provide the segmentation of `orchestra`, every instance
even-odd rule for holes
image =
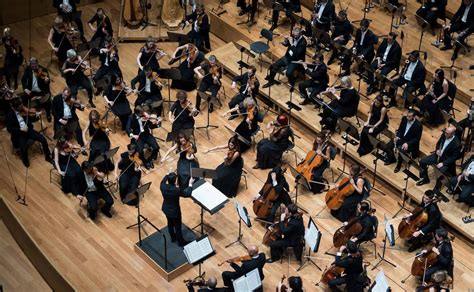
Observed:
[[[5,64],[0,73],[5,75],[0,88],[1,104],[6,110],[4,123],[13,147],[26,169],[37,168],[36,162],[30,163],[34,143],[38,141],[46,162],[52,165],[64,194],[71,194],[80,201],[79,206],[87,210],[87,217],[96,223],[101,217],[120,218],[121,204],[138,206],[140,198],[130,199],[150,173],[166,173],[156,181],[162,196],[158,198],[166,223],[166,240],[182,248],[192,241],[183,235],[188,204],[196,187],[195,181],[208,179],[216,190],[245,208],[252,204],[251,224],[245,223],[249,228],[265,232],[260,246],[256,246],[255,232],[245,233],[247,247],[240,240],[241,211],[236,205],[239,218],[239,242],[246,248],[247,254],[230,258],[218,265],[229,264],[232,271],[220,271],[225,288],[219,288],[215,275],[185,281],[188,291],[233,291],[233,282],[256,268],[262,281],[270,263],[296,259],[300,267],[312,258],[332,261],[322,273],[320,283],[332,291],[364,291],[368,286],[365,252],[359,246],[365,242],[378,243],[377,231],[382,213],[374,209],[390,208],[390,202],[377,202],[364,171],[374,172],[373,166],[367,164],[377,152],[370,136],[381,141],[383,175],[374,174],[374,181],[387,175],[408,176],[410,165],[419,165],[419,179],[408,187],[423,196],[419,205],[403,216],[385,222],[399,221],[396,244],[407,244],[406,255],[414,255],[411,275],[416,277],[420,291],[448,291],[452,289],[454,258],[451,230],[441,227],[444,214],[457,208],[474,206],[474,156],[471,151],[474,123],[471,106],[466,118],[458,122],[454,116],[454,101],[464,109],[464,95],[456,95],[455,61],[461,48],[470,49],[469,37],[474,31],[474,0],[463,0],[458,10],[441,30],[445,50],[455,49],[451,67],[433,66],[421,49],[403,52],[404,39],[395,25],[383,36],[377,35],[379,23],[364,16],[355,32],[345,9],[331,0],[315,0],[311,16],[296,24],[295,19],[304,4],[299,0],[273,1],[269,11],[272,36],[286,48],[269,52],[265,72],[249,61],[235,71],[220,52],[211,51],[210,24],[214,11],[207,13],[205,4],[196,3],[192,13],[182,18],[183,41],[160,47],[161,36],[150,34],[136,56],[129,57],[119,33],[113,27],[114,16],[109,9],[97,8],[88,23],[90,30],[84,32],[76,0],[53,0],[58,13],[45,39],[59,62],[59,72],[39,61],[42,51],[37,52],[25,62],[22,47],[9,28],[4,28],[2,42],[5,52]],[[332,231],[332,247],[337,249],[335,260],[305,253],[310,223],[319,224],[324,219],[339,227]],[[415,14],[427,22],[432,33],[439,28],[438,21],[448,17],[447,2],[442,0],[426,0]],[[202,135],[194,130],[203,120],[201,105],[205,95],[210,119],[232,134],[217,133],[201,143]],[[289,270],[276,285],[276,291],[312,291],[295,268]],[[260,25],[257,0],[238,0],[232,16],[249,14],[250,23]],[[312,216],[305,203],[317,201],[330,216]],[[345,133],[342,121],[351,124],[357,120],[356,139]],[[212,177],[198,178],[193,170],[202,167],[214,169]],[[281,10],[289,18],[290,26],[280,25],[281,36],[276,33]],[[444,191],[453,198],[448,208],[440,208]],[[97,50],[90,48],[85,34],[101,42]],[[259,181],[259,186],[240,187],[242,180],[249,181]],[[214,109],[215,100],[227,103],[229,109]],[[431,152],[421,151],[441,133]],[[402,88],[403,107],[397,105],[397,89]],[[79,51],[76,41],[77,35],[85,45],[86,53]],[[180,79],[168,77],[171,68],[179,70]],[[316,195],[297,200],[300,194],[324,194],[324,198]],[[435,168],[436,184],[426,187],[435,177],[430,168]],[[254,191],[251,202],[244,202],[250,191]],[[246,167],[251,159],[256,159],[251,169]],[[170,98],[163,99],[162,90],[169,93]],[[264,291],[269,285],[265,284],[255,291]],[[87,95],[87,106],[79,101]],[[198,155],[198,146],[207,149]],[[114,197],[123,203],[114,206]],[[410,158],[401,174],[404,160]],[[472,221],[469,213],[463,223]],[[150,9],[145,2],[140,10]],[[345,156],[351,159],[348,170]],[[221,209],[226,219],[229,211]],[[53,140],[46,134],[54,131]],[[226,96],[225,89],[235,91]],[[264,121],[268,129],[259,128]],[[267,81],[261,86],[259,77]],[[332,171],[332,181],[326,177]]]

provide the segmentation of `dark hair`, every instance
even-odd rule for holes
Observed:
[[[251,65],[247,68],[249,69],[254,73],[255,73],[257,69],[256,68],[254,65]]]
[[[362,212],[366,212],[370,210],[370,205],[367,201],[364,201],[360,202],[360,209]]]
[[[92,119],[96,119],[98,120],[100,119],[100,115],[98,111],[94,109],[92,109],[89,114],[89,121],[92,121]]]
[[[322,62],[324,61],[324,55],[321,53],[316,53],[313,58],[316,60],[320,60],[318,61]]]
[[[380,107],[384,107],[384,100],[382,96],[382,94],[381,96],[380,94],[376,96],[374,100],[375,101],[379,101],[381,103]]]
[[[88,171],[93,167],[93,163],[89,161],[84,161],[83,163],[82,161],[81,168],[84,171]]]
[[[142,106],[138,105],[137,105],[134,110],[134,112],[135,114],[139,114],[143,112],[144,112],[144,110]]]
[[[435,70],[435,76],[436,74],[439,78],[441,83],[442,82],[443,82],[445,78],[444,70],[440,68],[439,68]]]
[[[361,26],[364,27],[368,28],[370,24],[369,20],[367,19],[362,19],[360,23]]]
[[[296,214],[298,211],[298,207],[294,204],[289,204],[287,207],[289,212],[292,214]]]
[[[167,174],[167,183],[171,185],[174,185],[176,183],[177,177],[176,173],[172,172],[174,173],[171,173]]]
[[[136,144],[132,143],[131,143],[127,145],[127,150],[130,151],[136,151]]]
[[[347,249],[349,252],[349,253],[353,254],[358,252],[358,247],[356,243],[351,240],[349,240],[346,245]]]
[[[235,144],[234,145],[234,149],[238,152],[240,152],[240,143],[239,143],[237,138],[235,137],[237,136],[233,136],[228,140],[228,144],[231,143]]]
[[[177,136],[176,138],[176,142],[179,146],[179,141],[182,137],[183,138],[187,141],[189,140],[189,136],[188,138],[184,133],[180,132]]]
[[[396,32],[393,31],[391,32],[387,35],[392,36],[392,37],[395,41],[398,35]]]
[[[177,99],[184,98],[186,99],[187,98],[187,94],[186,91],[182,90],[179,90],[176,94]]]
[[[413,50],[415,51],[410,52],[409,55],[414,57],[418,59],[419,57],[419,51]]]
[[[104,11],[104,9],[100,7],[96,9],[98,10],[96,12],[102,11],[103,13]]]
[[[351,171],[352,171],[354,176],[358,175],[359,173],[360,175],[360,166],[356,164],[355,164],[351,166]]]
[[[297,292],[302,292],[303,290],[303,285],[301,277],[297,276],[292,276],[288,278],[288,282],[289,286],[290,287],[292,291]]]
[[[432,190],[428,190],[424,192],[425,193],[423,194],[429,198],[433,198],[435,195],[434,191]]]
[[[407,111],[407,113],[411,113],[416,115],[416,112],[414,108],[413,107],[409,107]]]
[[[437,235],[442,238],[445,239],[449,238],[448,237],[448,233],[446,229],[442,228],[439,228],[435,230],[436,234]]]
[[[20,107],[22,103],[21,103],[20,99],[13,99],[11,102],[11,107],[15,110],[19,110]]]
[[[347,19],[347,12],[343,10],[340,10],[338,14],[338,15],[342,17],[346,17]]]

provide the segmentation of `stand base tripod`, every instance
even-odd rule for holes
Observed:
[[[204,235],[204,227],[209,228],[211,232],[215,229],[213,227],[205,223],[204,222],[204,208],[201,207],[200,222],[200,223],[192,228],[191,229],[191,230],[195,230],[196,228],[200,228],[200,234],[203,235]]]
[[[243,237],[243,235],[241,229],[241,219],[239,219],[239,232],[238,236],[236,240],[226,245],[225,248],[227,248],[233,245],[238,243],[238,244],[242,245],[246,250],[247,248],[247,246],[241,241]]]
[[[311,248],[309,248],[308,251],[308,255],[303,257],[306,258],[306,262],[305,260],[297,270],[299,272],[305,265],[309,263],[309,264],[313,264],[315,266],[321,271],[323,270],[311,259]]]
[[[16,202],[22,205],[27,206],[29,205],[26,202],[26,196],[23,196],[17,195]]]

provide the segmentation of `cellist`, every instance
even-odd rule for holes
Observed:
[[[435,245],[429,250],[424,250],[423,253],[431,251],[437,254],[437,259],[435,264],[427,268],[425,274],[424,279],[431,279],[431,277],[435,272],[444,270],[448,271],[452,268],[451,264],[453,260],[453,251],[452,247],[451,242],[448,236],[448,232],[443,228],[438,228],[435,232]]]
[[[308,160],[312,158],[313,162],[316,159],[321,159],[322,161],[319,165],[311,169],[311,180],[310,184],[311,190],[314,194],[320,193],[324,189],[325,185],[321,183],[323,183],[323,174],[329,165],[331,147],[328,143],[329,138],[326,133],[322,132],[316,134],[316,138],[314,141],[312,149],[313,154],[316,154],[316,156],[311,155],[302,160],[298,166],[304,164],[310,163]]]
[[[356,292],[364,292],[364,280],[362,275],[363,269],[363,259],[362,255],[359,250],[357,244],[349,240],[346,245],[341,246],[339,250],[336,255],[334,265],[337,267],[344,268],[344,276],[339,276],[329,281],[328,285],[331,291],[340,291],[338,287],[339,285],[346,284],[346,286],[351,288],[347,291]],[[346,257],[342,257],[342,253],[346,251],[349,253]]]
[[[272,188],[273,188],[277,195],[277,199],[273,203],[270,213],[267,218],[261,218],[267,221],[273,223],[275,218],[275,215],[279,207],[283,204],[287,206],[292,203],[291,199],[288,193],[289,185],[284,175],[284,171],[278,166],[271,170],[268,174],[267,180],[262,188],[259,193],[260,195],[264,195],[266,185],[271,184]]]
[[[375,238],[376,230],[376,221],[375,216],[370,213],[374,211],[372,208],[369,201],[363,201],[358,204],[357,213],[358,213],[357,218],[358,222],[362,225],[362,231],[357,234],[358,235],[353,236],[350,240],[357,244],[360,244],[367,241],[371,240]],[[347,226],[347,221],[343,223]]]
[[[369,188],[365,180],[361,174],[360,165],[353,164],[350,170],[350,184],[354,187],[354,192],[345,197],[344,201],[339,209],[331,210],[331,214],[340,221],[344,222],[355,216],[357,211],[357,204],[365,198],[369,196]]]
[[[426,213],[428,218],[425,224],[418,228],[418,230],[413,233],[412,238],[407,241],[410,245],[408,251],[411,252],[421,247],[426,243],[430,241],[433,232],[440,227],[441,223],[442,215],[437,204],[435,200],[435,193],[431,190],[427,190],[424,194],[422,200],[421,206]],[[409,213],[404,219],[409,221],[410,217],[413,214]]]

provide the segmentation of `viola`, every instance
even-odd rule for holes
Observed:
[[[32,116],[30,117],[38,116],[43,113],[41,112],[43,111],[38,111],[34,108],[27,108],[26,106],[22,105],[21,106],[19,111],[20,115],[25,116]]]
[[[218,263],[218,266],[222,266],[223,264],[227,262],[236,263],[244,261],[248,261],[252,259],[253,258],[249,255],[242,255],[244,256],[239,256],[232,258],[226,260],[220,263]]]
[[[108,130],[106,123],[104,121],[98,120],[99,121],[94,121],[94,123],[93,123],[95,128],[98,129],[103,130],[101,131],[107,132]]]
[[[335,248],[339,248],[347,243],[353,236],[357,236],[363,230],[363,226],[360,223],[360,216],[356,216],[354,217],[348,221],[347,225],[345,225],[341,227],[334,232],[333,240],[333,244]],[[371,214],[375,213],[376,209],[371,209],[367,214],[371,215]]]
[[[263,219],[267,218],[270,214],[273,204],[278,198],[278,194],[275,190],[271,182],[267,183],[266,182],[262,189],[262,195],[260,195],[257,199],[253,201],[253,210],[257,218]]]
[[[251,130],[252,124],[253,119],[254,121],[255,115],[255,109],[253,105],[249,105],[248,107],[247,105],[247,121],[249,129],[250,130]]]
[[[195,153],[192,143],[189,141],[188,141],[182,146],[181,147],[182,151],[184,151],[189,155],[191,155]]]
[[[351,182],[350,183],[351,178],[345,176],[339,183],[336,187],[331,189],[326,193],[325,200],[327,207],[332,210],[338,210],[342,205],[345,199],[354,193],[355,189]],[[354,181],[357,181],[358,177],[354,177]],[[366,170],[362,170],[359,175],[363,173]]]
[[[415,232],[428,221],[428,215],[424,207],[420,206],[415,208],[415,209],[409,217],[403,218],[399,224],[398,228],[398,232],[400,237],[405,240],[409,240],[413,237],[413,233]],[[436,203],[441,199],[435,198],[430,204]]]
[[[79,146],[81,145],[76,145],[69,142],[66,142],[66,143],[62,149],[65,153],[67,153],[71,154],[76,155],[84,151],[84,147]]]
[[[220,79],[220,67],[216,64],[212,64],[210,68],[210,73],[213,78],[215,84],[220,84],[219,77]]]
[[[197,47],[192,44],[189,45],[188,54],[188,67],[191,67],[191,65],[196,59],[198,55],[198,51]]]
[[[307,153],[307,154],[305,158],[301,163],[297,165],[296,170],[308,181],[312,181],[313,179],[313,175],[312,173],[313,169],[319,167],[325,160],[325,158],[320,154],[318,154],[316,150],[312,150]],[[327,139],[322,143],[321,150],[325,149],[329,138],[325,138]]]

